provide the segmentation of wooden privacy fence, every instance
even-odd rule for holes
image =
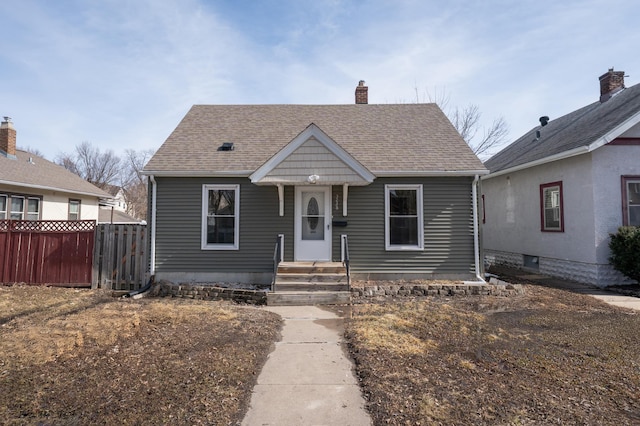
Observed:
[[[42,221],[0,220],[0,283],[21,283],[76,287],[90,287],[92,282],[92,268],[95,231],[95,221]]]
[[[148,242],[146,225],[132,225],[100,224],[96,229],[93,272],[94,276],[92,288],[101,288],[128,291],[139,289],[145,285],[146,273],[148,264],[147,249]]]

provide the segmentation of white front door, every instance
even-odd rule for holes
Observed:
[[[331,261],[331,187],[299,186],[296,188],[295,211],[295,261]]]

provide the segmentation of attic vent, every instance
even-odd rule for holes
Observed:
[[[234,146],[233,142],[224,142],[218,149],[218,151],[232,151],[234,150]]]

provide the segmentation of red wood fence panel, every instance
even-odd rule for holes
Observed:
[[[77,287],[90,287],[92,282],[92,269],[95,235],[95,221],[22,221],[0,220],[0,283],[20,283]]]

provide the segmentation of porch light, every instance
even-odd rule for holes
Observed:
[[[313,174],[309,176],[308,175],[307,181],[311,184],[316,184],[316,183],[320,177],[319,175]]]

